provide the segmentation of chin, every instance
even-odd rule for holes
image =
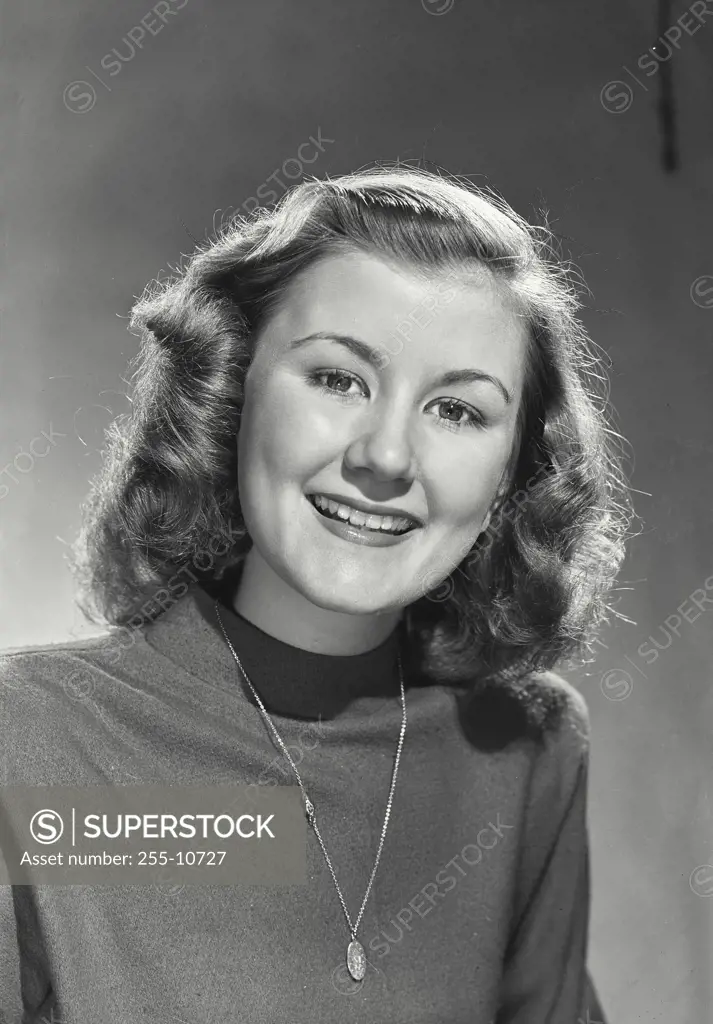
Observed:
[[[416,598],[388,593],[379,593],[354,583],[346,581],[341,585],[335,584],[327,591],[323,583],[310,585],[299,584],[295,587],[313,604],[322,609],[343,614],[358,615],[373,615],[398,612],[409,605]]]

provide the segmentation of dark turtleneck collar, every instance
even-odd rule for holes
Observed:
[[[269,712],[288,717],[328,720],[344,713],[356,699],[370,697],[398,699],[400,693],[397,657],[403,629],[399,627],[379,646],[362,654],[342,656],[320,654],[295,647],[270,635],[233,610],[227,589],[214,596],[195,584],[186,596],[160,616],[147,630],[147,640],[181,666],[221,687],[238,685],[245,699],[255,704],[252,692],[245,682],[221,631],[215,608],[216,599],[220,601],[220,614],[227,633],[255,689]]]

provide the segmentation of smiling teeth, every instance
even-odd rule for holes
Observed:
[[[347,505],[339,503],[320,495],[312,495],[311,500],[317,507],[326,511],[344,521],[348,521],[355,526],[395,533],[404,532],[414,525],[412,521],[404,517],[384,516],[364,513]]]

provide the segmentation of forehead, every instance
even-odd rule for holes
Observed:
[[[295,277],[286,290],[265,333],[270,337],[274,356],[294,339],[320,330],[355,335],[374,347],[398,353],[406,363],[410,358],[437,368],[449,369],[482,364],[484,360],[510,375],[510,384],[517,390],[524,359],[527,331],[523,320],[518,316],[514,299],[482,265],[455,270],[440,268],[417,268],[367,253],[351,252],[322,258]]]

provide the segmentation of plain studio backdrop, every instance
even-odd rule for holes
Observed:
[[[127,309],[149,279],[165,275],[224,214],[271,199],[299,176],[345,173],[377,160],[424,160],[497,188],[527,218],[542,208],[591,289],[585,320],[595,340],[612,357],[611,395],[621,429],[636,453],[629,467],[643,529],[631,546],[616,601],[633,623],[612,622],[587,670],[566,672],[588,700],[593,736],[590,805],[593,883],[591,967],[611,1022],[652,1021],[702,1024],[713,1006],[713,816],[711,812],[713,606],[699,596],[713,585],[712,510],[713,222],[713,3],[676,4],[649,0],[532,3],[527,0],[367,0],[361,3],[272,0],[233,5],[193,0],[111,4],[25,1],[5,10],[1,159],[4,208],[0,387],[0,649],[79,636],[90,631],[74,608],[65,552],[79,525],[78,505],[100,463],[98,450],[110,416],[127,409],[122,377],[138,343],[126,330]],[[675,148],[676,169],[666,169],[665,145]]]

